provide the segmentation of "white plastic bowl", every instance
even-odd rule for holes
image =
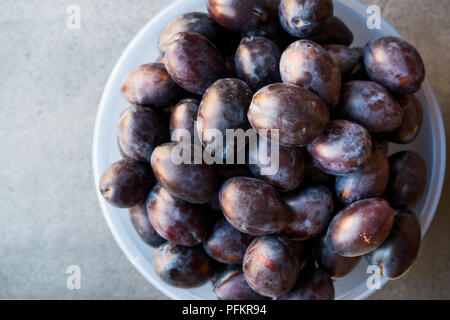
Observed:
[[[146,279],[171,299],[215,299],[210,283],[199,288],[188,290],[174,288],[162,282],[153,271],[152,260],[155,249],[151,248],[142,241],[134,230],[126,210],[117,209],[108,204],[98,191],[99,179],[108,166],[121,158],[116,142],[119,114],[130,105],[120,94],[121,83],[127,73],[142,64],[155,61],[159,55],[157,48],[157,41],[162,30],[171,20],[185,13],[195,11],[206,11],[206,0],[180,0],[173,3],[157,15],[143,27],[128,46],[117,63],[107,83],[98,109],[93,144],[93,169],[98,198],[107,223],[117,242],[125,254]],[[446,152],[445,130],[438,102],[428,79],[426,79],[421,90],[417,95],[424,106],[424,123],[419,137],[414,143],[404,146],[390,145],[390,153],[402,150],[414,150],[423,156],[428,166],[428,178],[424,195],[414,210],[419,215],[423,237],[432,220],[440,198],[445,174]],[[380,35],[392,35],[400,37],[397,31],[382,18],[382,30],[370,30],[366,27],[367,7],[356,0],[335,0],[335,14],[347,23],[355,35],[353,46],[362,46],[369,40]],[[367,276],[366,271],[367,265],[364,258],[359,265],[346,279],[335,282],[337,299],[364,299],[374,292],[366,287]]]

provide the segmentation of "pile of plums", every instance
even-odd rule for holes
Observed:
[[[408,144],[418,136],[422,122],[422,107],[415,95],[424,79],[424,64],[417,50],[404,40],[392,37],[383,37],[372,40],[363,48],[352,48],[353,35],[345,23],[335,16],[332,0],[206,0],[209,14],[196,12],[186,14],[172,21],[161,34],[158,45],[161,55],[157,62],[144,65],[129,73],[122,85],[122,95],[133,105],[121,113],[117,143],[123,158],[108,168],[100,180],[100,190],[105,199],[114,206],[129,209],[131,220],[142,240],[157,249],[153,262],[156,274],[165,282],[176,287],[193,288],[212,280],[218,299],[334,299],[333,281],[349,274],[364,255],[370,265],[379,265],[381,275],[391,279],[399,278],[407,272],[417,256],[421,239],[421,231],[417,217],[411,210],[420,199],[426,184],[427,168],[421,156],[411,151],[404,151],[388,156],[389,143]],[[177,129],[186,129],[192,137],[201,136],[200,145],[188,140],[193,155],[198,150],[225,156],[231,146],[220,149],[216,140],[206,132],[211,128],[223,133],[228,129],[278,129],[280,149],[279,170],[270,176],[260,173],[266,164],[260,162],[243,164],[173,163],[171,154],[184,139]],[[249,157],[257,158],[260,151],[258,146],[248,149]],[[270,143],[271,136],[260,137]]]

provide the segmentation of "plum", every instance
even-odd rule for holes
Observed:
[[[214,259],[222,263],[229,264],[238,264],[242,262],[246,249],[252,241],[253,237],[242,233],[232,227],[225,218],[221,217],[214,225],[211,232],[205,240],[204,245],[205,251]]]
[[[189,247],[195,246],[201,243],[206,237],[209,224],[209,218],[207,213],[200,207],[172,197],[170,193],[159,184],[157,184],[150,193],[148,197],[146,206],[149,220],[151,224],[161,237],[173,243],[184,246]]]
[[[143,65],[129,73],[123,81],[121,89],[122,94],[130,103],[149,106],[156,109],[161,109],[169,106],[177,102],[183,93],[183,91],[173,79],[171,78],[164,65],[160,63],[151,63]]]
[[[257,179],[244,177],[236,177],[225,182],[222,187],[219,194],[219,198],[222,211],[231,225],[240,231],[249,235],[260,236],[279,233],[284,227],[288,219],[289,210],[283,201],[279,193],[270,185],[263,181]]]
[[[325,187],[321,186],[314,186],[288,193],[282,197],[293,213],[291,219],[282,232],[286,236],[293,240],[300,241],[313,238],[325,231],[332,218],[334,206],[332,193]]]
[[[205,252],[201,246],[191,247],[184,247],[168,242],[166,242],[159,247],[156,252],[153,259],[153,266],[156,274],[166,283],[173,286],[183,288],[192,288],[201,286],[211,277],[213,269],[213,262]]]
[[[248,113],[248,118],[253,128],[261,135],[270,140],[269,134],[264,134],[264,129],[279,130],[279,145],[287,147],[300,147],[308,144],[314,141],[323,131],[329,120],[330,115],[326,105],[318,96],[296,85],[283,83],[285,84],[273,84],[265,87],[258,91],[253,97]]]
[[[152,152],[157,146],[169,141],[169,133],[167,129],[167,121],[158,113],[149,108],[135,105],[128,108],[121,114],[118,133],[118,140],[119,149],[123,157],[132,159],[137,161],[149,163]]]
[[[206,203],[216,194],[218,187],[218,183],[217,174],[215,166],[206,164],[202,161],[196,164],[195,157],[196,154],[203,155],[202,151],[200,147],[190,144],[171,142],[173,143],[167,143],[157,147],[152,154],[151,159],[151,166],[158,181],[175,197],[188,202],[196,204],[202,204]],[[178,149],[180,149],[179,153],[183,153],[183,158],[188,157],[187,162],[178,163],[174,161],[174,156],[178,154]],[[191,152],[190,157],[184,154],[184,152]]]
[[[381,84],[392,92],[400,94],[411,94],[417,92],[425,78],[425,68],[422,58],[416,49],[405,40],[390,36],[377,38],[369,42],[364,49],[364,62],[367,73],[372,80]]]
[[[354,203],[339,212],[333,219],[328,228],[327,235],[327,241],[331,251],[345,257],[356,257],[364,255],[375,250],[385,241],[393,227],[394,219],[394,211],[384,199],[366,199]]]
[[[251,288],[247,283],[241,267],[228,270],[219,275],[217,280],[214,284],[214,291],[219,300],[267,300],[268,298],[260,295],[255,292]]]
[[[341,73],[341,76],[345,76],[352,73],[358,66],[361,59],[362,54],[359,50],[342,45],[334,44],[326,45],[325,44],[324,48],[336,63],[338,66]]]
[[[284,83],[289,83],[297,85],[313,92],[323,99],[324,102],[330,107],[335,107],[339,102],[341,86],[341,74],[337,64],[324,48],[314,42],[306,40],[298,40],[290,45],[282,54],[280,62],[280,69],[281,77]]]
[[[240,128],[244,131],[251,127],[246,116],[252,97],[252,92],[248,86],[244,81],[237,79],[225,78],[215,82],[208,88],[203,97],[200,104],[197,117],[197,130],[200,138],[206,151],[214,155],[218,152],[225,159],[232,149],[234,153],[243,148],[243,146],[239,145],[233,140],[226,139],[226,130],[231,129],[235,130]],[[217,137],[217,131],[221,133],[221,137]]]
[[[410,151],[403,151],[389,156],[390,170],[390,176],[387,188],[385,192],[385,196],[394,207],[412,207],[419,201],[425,189],[427,178],[427,168],[424,159],[417,153]]]
[[[344,120],[331,120],[325,130],[312,144],[308,145],[307,149],[312,159],[315,166],[326,173],[333,175],[342,175],[357,171],[368,162],[371,156],[372,143],[370,134],[361,126],[352,122]]]
[[[179,32],[171,40],[165,53],[165,66],[172,79],[176,81],[181,87],[190,92],[195,94],[202,95],[211,84],[217,80],[226,76],[226,68],[224,59],[221,54],[211,41],[197,33],[187,32]]]
[[[130,208],[129,211],[131,221],[136,231],[142,240],[146,243],[152,247],[156,248],[157,247],[166,241],[166,240],[159,235],[150,223],[147,213],[146,205],[146,201],[142,201],[142,202]]]
[[[408,210],[397,210],[396,213],[393,228],[389,236],[383,244],[376,250],[366,255],[367,262],[371,265],[377,265],[380,267],[382,274],[390,279],[398,279],[406,274],[416,259],[419,251],[421,240],[421,230],[419,222],[415,214]]]
[[[99,189],[104,198],[112,205],[121,208],[130,208],[142,202],[147,196],[154,183],[154,178],[149,165],[128,159],[123,159],[111,165],[104,173],[100,180]]]
[[[207,0],[207,9],[212,18],[220,25],[230,30],[238,32],[243,32],[256,29],[265,23],[268,17],[268,13],[267,6],[264,0]]]
[[[314,35],[307,38],[306,39],[313,41],[321,45],[330,44],[339,44],[341,45],[350,46],[354,40],[354,36],[352,32],[344,22],[340,18],[336,17],[332,17],[328,22],[327,27],[319,33]]]
[[[336,177],[335,187],[337,198],[346,205],[364,199],[381,197],[386,189],[389,178],[389,160],[383,151],[377,148],[372,151],[372,155],[368,163],[358,171],[345,175]]]
[[[223,34],[223,30],[207,13],[197,12],[191,12],[182,15],[171,21],[162,32],[160,36],[158,45],[160,52],[164,54],[174,35],[180,32],[192,32],[200,34],[215,44],[220,41]]]
[[[339,115],[343,118],[360,124],[366,128],[370,133],[387,133],[399,128],[402,123],[403,115],[403,110],[397,102],[387,90],[377,83],[369,81],[351,81],[343,85],[342,90],[341,99],[338,110]]]
[[[403,111],[403,118],[400,127],[393,131],[387,134],[386,138],[391,141],[395,143],[402,144],[406,144],[410,143],[416,139],[420,131],[422,125],[423,119],[423,108],[421,104],[417,98],[413,95],[396,95],[396,99]]]
[[[331,251],[327,243],[326,235],[320,237],[316,240],[314,244],[315,258],[317,263],[319,267],[328,273],[333,280],[337,280],[343,278],[352,272],[360,262],[361,257],[344,257],[337,254]]]
[[[273,186],[281,192],[286,192],[294,190],[299,187],[303,180],[305,173],[305,153],[303,148],[290,148],[279,146],[277,147],[278,153],[278,169],[272,173],[262,171],[265,169],[269,171],[270,167],[276,165],[271,162],[276,160],[271,159],[272,151],[272,143],[262,137],[259,138],[259,143],[252,144],[249,148],[249,167],[253,175],[258,178],[265,181]],[[266,150],[263,148],[259,148],[261,143],[266,145]]]
[[[334,9],[332,0],[281,0],[279,10],[280,21],[284,29],[293,36],[300,38],[304,38],[319,33],[326,27],[333,15]]]
[[[295,245],[287,239],[282,237],[265,236],[255,239],[250,245],[245,254],[243,264],[243,269],[246,281],[253,290],[261,295],[269,297],[276,297],[290,291],[294,286],[304,265],[294,249]]]
[[[250,87],[253,91],[257,91],[263,87],[273,83],[277,83],[281,82],[279,66],[281,56],[281,52],[277,45],[266,37],[258,36],[253,37],[244,37],[241,42],[237,50],[235,58],[236,73],[239,79],[244,80]]]
[[[183,133],[189,133],[191,143],[194,142],[195,133],[195,123],[200,102],[194,99],[183,99],[175,106],[171,114],[170,119],[170,134],[173,142],[178,142],[183,141],[184,136]]]

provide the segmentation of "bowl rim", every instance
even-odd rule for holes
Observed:
[[[132,241],[128,238],[120,236],[108,210],[107,204],[101,195],[98,189],[98,185],[101,175],[98,164],[99,154],[101,120],[101,116],[105,111],[107,107],[107,101],[112,92],[113,84],[119,73],[122,65],[136,45],[148,32],[155,25],[169,13],[177,7],[185,3],[185,0],[177,0],[172,3],[161,10],[142,27],[125,49],[116,63],[104,88],[96,115],[95,126],[92,145],[92,162],[94,177],[95,188],[102,212],[109,228],[115,240],[127,258],[138,270],[144,277],[148,281],[169,298],[174,299],[183,299],[179,295],[162,285],[162,283],[148,274],[139,259],[144,258],[141,252]],[[445,177],[446,163],[446,145],[445,128],[441,110],[434,90],[428,77],[426,77],[421,87],[429,106],[430,115],[432,123],[437,124],[437,128],[432,130],[433,136],[433,140],[440,143],[435,146],[437,162],[441,165],[436,169],[433,165],[433,170],[438,170],[437,179],[430,187],[434,189],[434,195],[431,201],[426,203],[427,210],[433,213],[428,215],[426,220],[422,224],[422,238],[424,237],[435,215],[441,196]],[[344,297],[344,299],[365,299],[375,292],[377,289],[369,289],[363,284],[353,287],[351,292]],[[357,0],[332,0],[338,2],[359,14],[364,16],[368,7],[364,4]],[[390,23],[381,16],[381,22],[385,33],[391,35],[403,38]],[[381,285],[383,286],[388,280],[384,278]],[[434,132],[438,132],[439,136],[435,137]]]

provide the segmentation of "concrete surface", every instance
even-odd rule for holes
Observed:
[[[70,2],[81,7],[81,30],[73,31],[66,27],[68,1],[59,0],[30,0],[26,1],[2,0],[0,4],[0,66],[1,80],[0,91],[2,120],[0,124],[1,148],[0,169],[0,298],[85,299],[164,299],[165,297],[150,285],[127,260],[115,242],[106,225],[96,199],[91,169],[91,142],[97,106],[104,85],[118,57],[136,32],[169,1],[141,0],[74,0]],[[368,4],[377,4],[382,7],[384,16],[411,42],[415,44],[424,57],[428,73],[435,88],[448,124],[450,114],[450,72],[450,9],[448,0],[363,0]],[[414,268],[404,279],[391,283],[374,295],[374,299],[450,299],[450,231],[450,194],[446,185],[437,215],[426,237],[418,260]],[[67,290],[66,284],[68,265],[80,265],[82,274],[80,290]]]

